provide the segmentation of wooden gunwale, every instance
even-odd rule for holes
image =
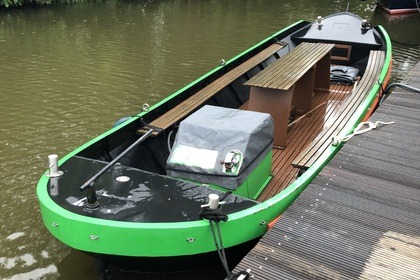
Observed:
[[[260,64],[280,50],[285,46],[278,43],[274,43],[251,58],[217,79],[193,95],[170,110],[150,123],[150,125],[160,128],[164,130],[183,119],[197,109],[201,105],[239,77],[245,74],[254,67]]]

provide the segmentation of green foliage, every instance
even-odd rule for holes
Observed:
[[[33,5],[38,6],[54,4],[63,3],[70,4],[74,3],[91,2],[95,0],[0,0],[0,9],[4,8],[17,7],[27,5]]]
[[[0,7],[3,6],[7,8],[13,6],[21,6],[23,4],[23,0],[0,0]]]

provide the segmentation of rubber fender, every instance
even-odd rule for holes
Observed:
[[[112,128],[116,127],[124,122],[129,119],[131,119],[131,117],[123,117],[121,118],[115,122],[114,123],[112,127],[114,127]]]

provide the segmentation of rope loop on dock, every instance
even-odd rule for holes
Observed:
[[[374,123],[369,121],[367,122],[362,122],[354,129],[353,133],[343,137],[340,137],[336,135],[333,136],[331,140],[333,146],[336,146],[343,142],[346,142],[350,140],[353,136],[365,133],[366,132],[370,131],[377,128],[379,124],[386,125],[392,124],[396,123],[394,121],[388,122],[377,121]]]

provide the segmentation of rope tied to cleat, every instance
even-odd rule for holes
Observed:
[[[242,279],[244,280],[249,278],[249,272],[245,271],[234,274],[230,272],[225,251],[223,244],[223,241],[219,223],[228,221],[228,215],[221,210],[219,206],[226,203],[225,199],[232,193],[230,192],[226,192],[220,197],[216,194],[210,194],[208,203],[200,206],[202,209],[199,215],[201,219],[205,219],[209,221],[212,234],[215,246],[220,259],[225,270],[227,275],[226,279],[231,280],[237,280]]]

